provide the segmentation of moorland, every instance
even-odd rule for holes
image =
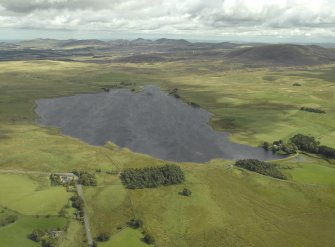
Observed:
[[[286,179],[279,179],[236,166],[234,160],[214,159],[201,164],[188,162],[171,162],[180,168],[185,178],[176,184],[138,189],[125,187],[120,177],[124,171],[149,167],[159,167],[172,163],[117,146],[111,141],[101,146],[92,146],[79,139],[64,135],[56,128],[37,125],[36,100],[125,88],[137,93],[146,85],[157,85],[167,94],[177,87],[180,100],[193,103],[213,114],[209,123],[214,129],[229,132],[231,141],[256,147],[266,142],[281,140],[286,143],[297,134],[312,136],[323,145],[335,149],[335,49],[312,45],[290,45],[214,43],[193,43],[183,40],[160,39],[155,41],[139,39],[133,41],[119,40],[106,42],[97,40],[45,40],[41,39],[0,45],[0,222],[11,216],[15,221],[0,227],[0,242],[5,246],[41,246],[42,242],[32,241],[28,236],[37,230],[62,233],[56,237],[58,246],[88,246],[82,218],[76,214],[77,208],[73,207],[76,191],[67,186],[55,186],[50,183],[49,174],[71,172],[75,170],[88,171],[82,181],[94,177],[95,185],[90,183],[83,187],[84,200],[82,204],[87,212],[93,237],[99,246],[157,246],[161,247],[212,246],[332,246],[335,240],[334,232],[335,226],[335,160],[316,153],[301,150],[283,159],[270,161]],[[185,188],[192,193],[188,196],[181,195]],[[307,109],[318,109],[325,113],[302,110]]]

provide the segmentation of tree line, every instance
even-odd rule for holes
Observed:
[[[130,168],[123,171],[120,176],[122,181],[126,188],[131,189],[152,188],[169,185],[178,184],[182,183],[185,179],[184,174],[180,167],[175,165],[167,165],[159,167],[135,168]]]
[[[320,154],[327,158],[335,158],[335,149],[324,145],[321,145],[319,141],[317,141],[314,137],[301,134],[297,134],[292,137],[291,137],[287,143],[285,143],[281,140],[277,141],[275,141],[271,144],[272,143],[264,142],[262,145],[263,148],[268,151],[272,151],[277,153],[281,153],[292,154],[296,153],[300,150],[301,151],[310,152],[308,153]]]
[[[324,114],[327,113],[323,110],[309,107],[301,107],[300,110],[303,111],[311,112],[316,113]]]
[[[89,186],[96,186],[97,184],[96,178],[94,173],[91,173],[87,171],[83,171],[73,170],[72,173],[76,175],[78,177],[78,181],[77,182],[82,185]]]
[[[239,160],[234,164],[237,166],[246,169],[250,171],[256,172],[260,174],[284,180],[288,179],[287,178],[279,169],[277,165],[254,159],[241,159],[243,160]]]
[[[58,241],[59,237],[58,232],[63,232],[58,230],[60,230],[61,229],[53,230],[54,229],[44,230],[36,229],[32,231],[28,236],[29,239],[37,243],[41,244],[42,247],[54,247],[58,246]]]
[[[293,154],[298,152],[298,148],[295,144],[291,143],[285,143],[281,140],[277,141],[272,142],[274,143],[264,142],[262,146],[266,151],[270,151],[278,153]]]
[[[84,215],[84,202],[80,196],[76,194],[77,195],[72,196],[70,199],[73,208],[77,209],[77,211],[80,217],[83,217]]]
[[[298,134],[294,136],[289,140],[297,146],[299,150],[307,152],[316,154],[320,154],[326,157],[327,158],[335,158],[335,149],[324,145],[320,145],[320,142],[316,140],[315,141],[315,137]]]

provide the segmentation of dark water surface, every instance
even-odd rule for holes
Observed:
[[[36,113],[40,116],[38,123],[45,126],[59,127],[63,134],[78,138],[92,145],[104,145],[108,140],[120,146],[129,148],[133,151],[147,154],[164,160],[192,162],[204,162],[214,158],[222,158],[235,160],[245,158],[253,158],[264,160],[283,158],[282,156],[267,152],[260,148],[256,148],[231,142],[228,137],[228,133],[215,131],[208,123],[212,114],[203,109],[190,106],[180,100],[168,95],[155,86],[146,86],[142,92],[135,94],[126,89],[120,89],[92,94],[82,94],[73,96],[50,99],[42,99],[37,101]]]

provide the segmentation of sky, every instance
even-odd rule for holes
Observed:
[[[79,39],[134,39],[140,37],[153,39],[162,38],[182,38],[192,40],[278,42],[335,42],[335,0],[197,0],[166,0],[162,1],[154,0],[0,0],[0,40],[10,40],[42,38],[68,39],[72,38]]]

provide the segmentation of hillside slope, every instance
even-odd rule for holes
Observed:
[[[313,45],[308,46],[288,44],[279,44],[275,45],[268,45],[255,47],[251,47],[235,50],[227,54],[226,57],[227,59],[247,64],[266,65],[296,66],[310,65],[314,65],[330,63],[335,61],[335,51],[333,50]]]

